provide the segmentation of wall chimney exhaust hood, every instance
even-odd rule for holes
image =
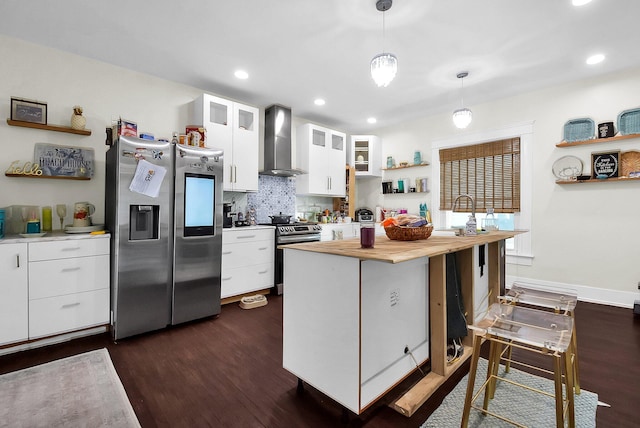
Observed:
[[[308,173],[301,170],[292,168],[292,154],[291,109],[280,105],[273,105],[265,109],[264,161],[264,167],[260,174],[267,175],[288,177]]]

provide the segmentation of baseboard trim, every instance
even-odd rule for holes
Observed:
[[[108,326],[105,325],[67,333],[24,342],[15,345],[8,345],[0,350],[0,356],[13,353],[37,348],[50,345],[64,342],[83,337],[104,333],[108,331]]]
[[[608,305],[632,309],[634,300],[638,298],[637,292],[629,292],[593,287],[576,284],[572,284],[540,280],[528,278],[523,278],[512,276],[506,276],[506,285],[508,289],[513,282],[524,282],[532,285],[550,289],[559,288],[571,289],[577,292],[579,301]]]

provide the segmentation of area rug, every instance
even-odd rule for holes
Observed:
[[[494,399],[490,401],[489,410],[495,413],[509,418],[528,427],[535,428],[546,428],[555,426],[555,399],[508,383],[499,381],[496,388]],[[466,375],[420,428],[429,428],[460,427],[468,379]],[[575,410],[576,428],[592,428],[596,426],[596,411],[598,403],[598,395],[581,389],[581,394],[575,396]],[[512,367],[509,373],[504,373],[504,367],[500,366],[499,376],[554,394],[554,381],[526,373]],[[472,409],[470,415],[469,427],[477,428],[482,427],[512,427],[514,426],[490,415],[483,416],[479,411]],[[480,358],[478,365],[474,394],[486,379],[487,361]],[[483,401],[482,393],[474,403],[481,406]]]
[[[106,349],[100,349],[10,373],[0,376],[0,427],[140,427],[137,419]]]

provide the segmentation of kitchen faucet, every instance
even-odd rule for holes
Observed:
[[[475,216],[476,207],[475,200],[471,195],[467,194],[459,194],[454,200],[452,207],[452,212],[454,212],[457,205],[459,199],[464,197],[470,199],[472,206],[472,212],[466,224],[466,229],[465,227],[464,235],[472,236],[477,234],[477,224]]]

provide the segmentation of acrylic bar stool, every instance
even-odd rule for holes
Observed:
[[[495,393],[501,393],[497,388],[497,381],[507,382],[554,398],[556,426],[563,427],[566,419],[569,428],[575,427],[573,372],[567,351],[570,346],[574,323],[571,317],[547,311],[500,303],[494,303],[489,307],[486,317],[476,324],[468,326],[474,332],[472,357],[461,424],[463,428],[468,426],[471,408],[518,426],[525,426],[520,422],[512,421],[503,415],[499,415],[489,410],[489,404]],[[554,362],[554,395],[547,392],[503,378],[498,375],[502,346],[509,346],[551,357]],[[490,349],[486,380],[474,395],[474,388],[480,351],[483,340],[490,342]],[[484,402],[482,408],[474,404],[482,392],[484,392]]]
[[[500,302],[518,305],[525,305],[552,310],[558,314],[563,314],[574,318],[574,325],[569,352],[573,371],[574,386],[575,394],[580,394],[579,370],[579,366],[577,342],[577,332],[575,322],[574,314],[578,299],[576,291],[565,289],[560,289],[556,288],[552,290],[539,288],[524,283],[514,282],[512,286],[505,295],[498,298]],[[505,362],[506,371],[508,372],[512,361],[512,348],[506,347]]]

